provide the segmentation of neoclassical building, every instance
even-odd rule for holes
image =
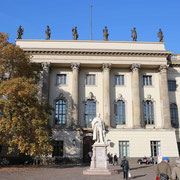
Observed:
[[[117,153],[119,157],[125,156],[130,157],[156,156],[160,154],[164,156],[173,157],[179,156],[178,145],[180,149],[179,121],[180,105],[179,101],[180,97],[180,58],[176,55],[172,55],[172,52],[165,49],[165,43],[161,42],[129,42],[111,41],[49,40],[27,40],[17,39],[16,44],[21,47],[24,51],[32,54],[32,61],[42,65],[43,75],[39,85],[41,87],[40,94],[41,100],[49,103],[54,109],[50,122],[53,132],[53,138],[56,142],[54,149],[53,155],[60,158],[80,159],[85,161],[93,143],[92,138],[91,122],[98,111],[106,126],[106,138],[108,145],[108,152],[113,154]]]

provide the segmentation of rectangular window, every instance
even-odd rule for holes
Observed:
[[[95,76],[96,78],[95,74],[87,74],[86,76],[86,80],[85,84],[88,85],[95,85]]]
[[[57,85],[62,84],[66,84],[66,74],[57,74],[57,83],[56,81]]]
[[[119,141],[119,156],[120,158],[125,157],[123,156],[129,157],[129,141]]]
[[[174,80],[168,80],[168,90],[171,91],[176,91],[176,81]]]
[[[55,141],[55,143],[53,149],[53,157],[56,156],[64,157],[63,156],[63,141]]]
[[[115,75],[115,85],[124,85],[124,75]]]
[[[146,76],[148,75],[143,75],[143,85],[146,86],[152,86],[152,76],[150,75]]]
[[[150,141],[151,151],[151,155],[152,157],[156,157],[156,156],[160,155],[160,141]]]

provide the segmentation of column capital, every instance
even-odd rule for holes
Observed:
[[[103,63],[102,68],[104,70],[110,70],[111,69],[111,65],[113,64],[109,63]]]
[[[134,63],[131,65],[131,68],[132,72],[137,71],[140,69],[141,65],[142,64],[138,64]]]
[[[76,70],[74,69],[79,70],[80,65],[81,64],[77,62],[73,62],[72,64],[71,62],[71,66],[72,70]]]
[[[160,73],[162,73],[165,72],[163,73],[167,72],[167,70],[169,66],[167,65],[160,65],[159,69]]]
[[[44,62],[42,63],[41,64],[41,65],[44,71],[45,71],[49,70],[51,64],[49,63],[51,62]]]

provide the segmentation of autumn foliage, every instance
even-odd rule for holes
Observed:
[[[30,62],[30,55],[26,55],[23,50],[15,45],[8,42],[8,35],[0,32],[0,112],[1,119],[0,122],[0,143],[9,147],[9,152],[18,151],[25,154],[38,156],[50,154],[52,150],[50,139],[50,129],[48,124],[48,120],[51,113],[51,108],[47,106],[40,104],[37,97],[38,91],[36,84],[38,78],[39,68],[37,65]]]

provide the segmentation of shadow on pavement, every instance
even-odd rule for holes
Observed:
[[[144,174],[142,175],[138,175],[131,178],[131,179],[135,179],[146,176],[148,174]]]
[[[152,167],[150,166],[138,166],[140,167],[130,168],[130,170],[135,170],[145,168]]]

